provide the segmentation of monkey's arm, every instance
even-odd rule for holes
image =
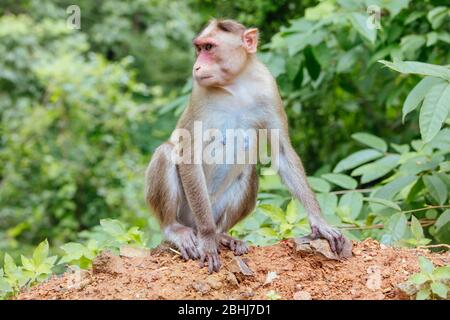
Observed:
[[[216,241],[216,226],[213,218],[211,205],[207,189],[206,182],[202,166],[199,164],[178,164],[178,170],[186,198],[191,209],[196,225],[197,231],[197,235],[199,242],[200,259],[202,266],[207,260],[209,272],[215,271],[219,271],[221,265]]]
[[[322,216],[320,207],[314,193],[308,184],[304,168],[301,160],[293,148],[290,141],[287,126],[287,117],[282,109],[269,121],[268,129],[279,129],[279,151],[277,155],[272,155],[272,159],[278,167],[280,177],[291,193],[295,197],[303,204],[307,212],[312,232],[310,237],[314,238],[323,237],[329,241],[331,248],[334,252],[341,253],[345,243],[345,239],[341,233],[336,229],[329,226]],[[277,142],[268,140],[272,146]],[[273,149],[272,153],[277,151]]]

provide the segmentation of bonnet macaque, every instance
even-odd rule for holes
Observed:
[[[193,41],[197,56],[193,69],[193,88],[189,104],[179,120],[175,131],[187,132],[194,136],[195,127],[201,124],[201,131],[214,130],[218,135],[230,129],[257,131],[261,129],[279,131],[276,142],[270,134],[268,140],[270,146],[276,143],[279,147],[278,157],[276,162],[279,175],[293,196],[301,201],[307,212],[312,232],[311,238],[327,238],[332,250],[338,254],[342,251],[346,240],[340,232],[327,224],[321,215],[321,211],[315,196],[308,184],[301,160],[292,147],[289,137],[287,119],[275,80],[267,68],[257,59],[258,29],[248,28],[232,20],[212,20]],[[165,238],[178,248],[184,259],[199,259],[202,267],[207,263],[209,272],[218,271],[221,265],[218,249],[220,244],[230,249],[237,255],[245,254],[249,248],[244,242],[228,236],[227,231],[253,211],[257,200],[258,182],[255,163],[209,163],[195,160],[206,150],[205,141],[190,141],[173,134],[171,139],[157,148],[146,171],[146,201],[159,220]],[[258,150],[259,138],[246,137],[243,151]],[[232,143],[229,139],[215,137],[216,148],[225,147]],[[174,161],[174,154],[183,157],[189,161]]]

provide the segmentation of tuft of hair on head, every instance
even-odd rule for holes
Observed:
[[[231,19],[218,19],[220,20],[216,20],[217,27],[222,31],[236,34],[240,34],[244,32],[246,29],[246,27],[240,23],[237,22]]]

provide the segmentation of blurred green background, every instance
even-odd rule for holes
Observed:
[[[443,128],[432,142],[420,140],[419,112],[412,112],[402,124],[402,106],[408,94],[421,78],[416,75],[408,76],[397,73],[376,62],[381,59],[419,61],[444,66],[450,63],[450,11],[448,1],[372,0],[277,1],[117,0],[100,1],[86,0],[0,0],[0,252],[10,252],[14,258],[29,251],[46,237],[54,248],[77,239],[105,218],[113,218],[141,228],[147,233],[149,247],[158,244],[161,239],[156,222],[145,207],[143,191],[144,171],[154,149],[169,136],[190,92],[190,76],[194,55],[191,41],[204,24],[213,17],[233,18],[248,26],[258,27],[261,35],[260,56],[276,77],[284,100],[294,146],[304,161],[311,182],[329,222],[347,228],[345,234],[355,240],[371,236],[392,245],[401,241],[408,245],[449,242],[450,213],[448,209],[450,133],[445,115]],[[309,232],[302,206],[291,199],[275,176],[262,176],[258,210],[254,215],[231,231],[234,235],[253,243],[263,244]],[[340,170],[335,167],[340,160],[368,146],[379,153]],[[81,30],[68,28],[66,8],[74,3],[81,8]],[[367,190],[366,199],[394,180],[396,189],[375,196],[390,202],[378,202],[378,207],[362,197],[363,192],[347,190]],[[366,24],[370,4],[380,8],[381,29],[369,29]],[[355,168],[383,156],[381,163],[336,176],[330,174]],[[359,132],[370,133],[369,137],[354,134]],[[420,163],[424,168],[415,170]],[[418,209],[414,217],[410,212]]]

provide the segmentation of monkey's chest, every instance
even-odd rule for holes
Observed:
[[[257,155],[258,131],[252,124],[249,118],[243,117],[240,115],[222,113],[216,117],[211,118],[204,124],[203,133],[203,164],[206,180],[210,194],[214,194],[225,190],[235,181],[248,165],[255,165],[258,159]]]

